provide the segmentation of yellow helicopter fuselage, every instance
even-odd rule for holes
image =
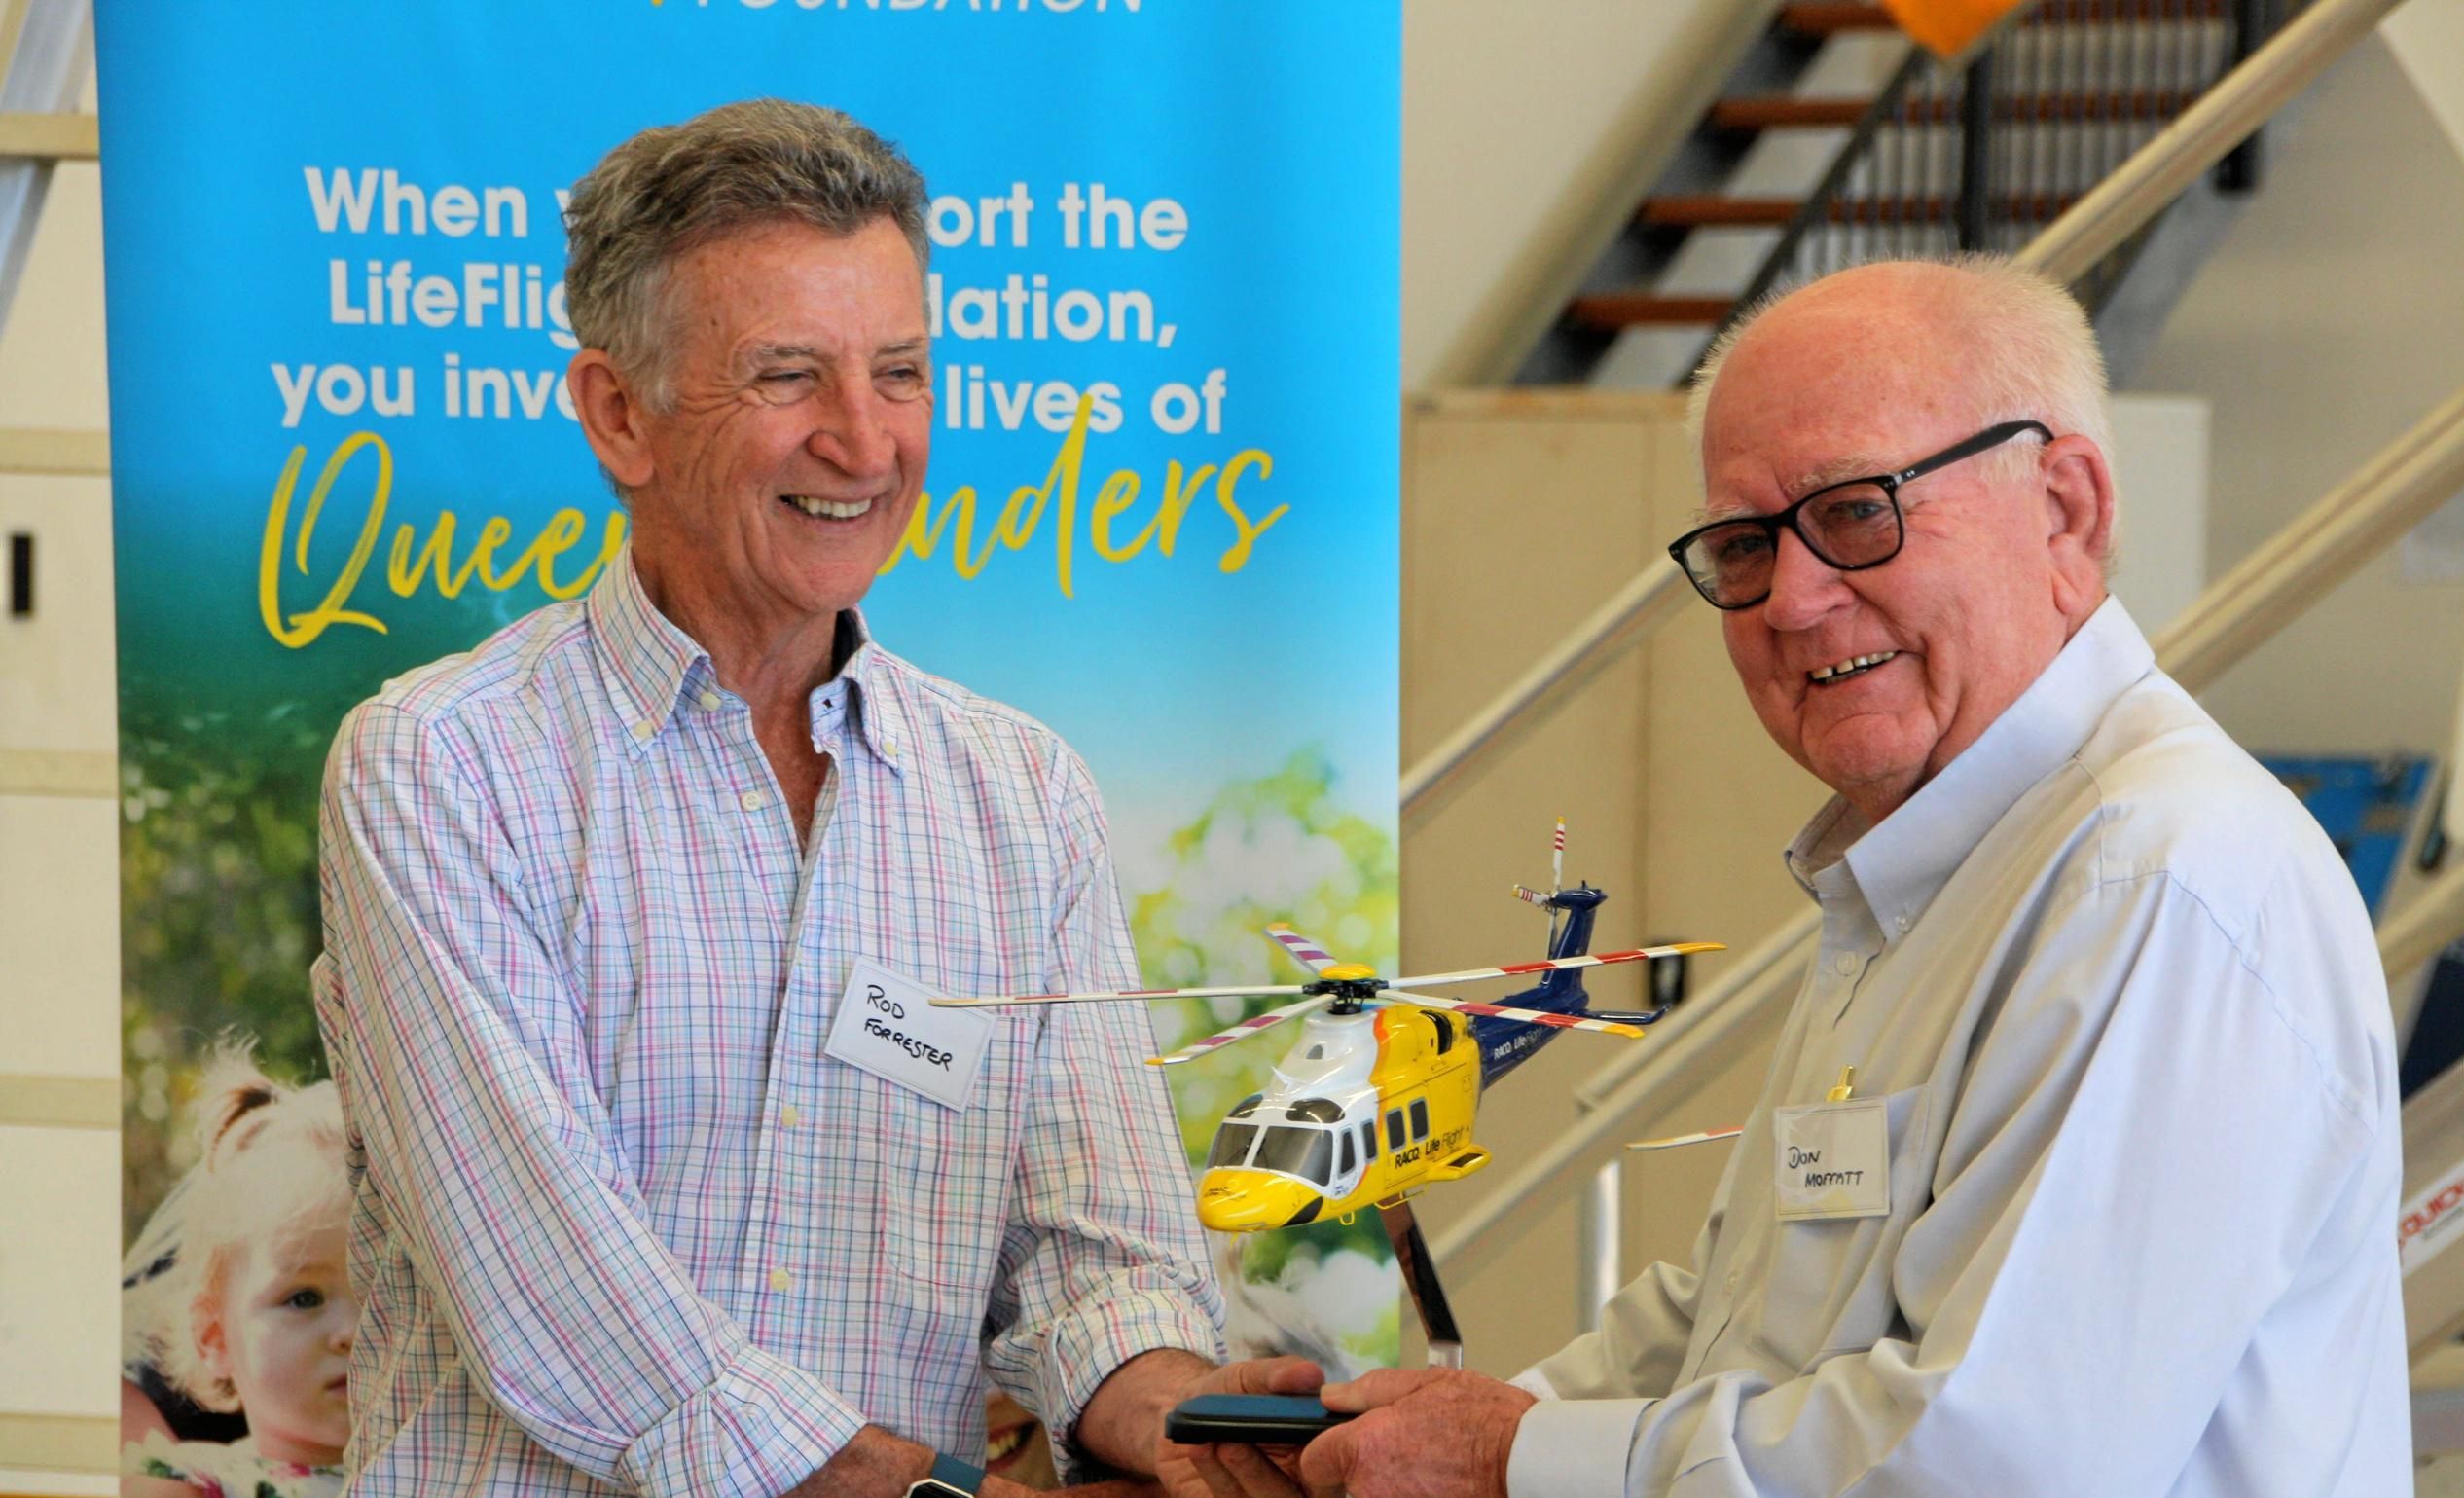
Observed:
[[[1409,1195],[1430,1183],[1462,1178],[1487,1164],[1489,1153],[1471,1140],[1481,1081],[1481,1057],[1468,1021],[1454,1012],[1395,1005],[1351,1014],[1323,1012],[1307,1016],[1298,1041],[1277,1067],[1272,1085],[1232,1109],[1220,1125],[1198,1187],[1199,1216],[1205,1226],[1221,1231],[1251,1231],[1348,1217],[1363,1208]]]

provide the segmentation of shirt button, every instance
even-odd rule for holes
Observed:
[[[647,721],[634,723],[631,731],[635,740],[645,742],[654,737],[656,730],[656,725]]]
[[[771,1291],[783,1293],[790,1290],[794,1284],[791,1274],[782,1267],[775,1267],[770,1271],[768,1281]]]
[[[723,699],[716,691],[705,690],[699,696],[698,700],[701,707],[706,710],[714,711],[721,707]]]
[[[748,790],[742,793],[739,799],[743,809],[748,812],[759,811],[766,803],[767,797],[759,791]]]
[[[1899,932],[1904,933],[1910,930],[1912,923],[1911,919],[1905,915],[1900,915],[1895,920],[1895,927]]]
[[[1732,1270],[1726,1277],[1724,1289],[1731,1294],[1735,1291],[1740,1277],[1738,1271]]]
[[[883,749],[886,755],[890,758],[895,759],[898,753],[897,742],[894,737],[885,736],[883,743]]]
[[[1854,953],[1840,952],[1834,959],[1834,971],[1843,976],[1853,973],[1857,968],[1858,961]]]
[[[801,1112],[796,1106],[791,1104],[782,1106],[779,1115],[780,1126],[790,1128],[796,1127],[801,1122]]]

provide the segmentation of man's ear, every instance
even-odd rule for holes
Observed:
[[[629,491],[643,488],[655,473],[652,454],[643,423],[649,414],[639,392],[617,368],[602,349],[585,348],[576,353],[568,365],[567,382],[582,430],[601,465],[621,488]]]
[[[2076,630],[2104,599],[2105,561],[2112,544],[2116,496],[2106,456],[2091,439],[2076,433],[2057,438],[2046,451],[2040,471],[2044,487],[2047,542],[2052,562],[2055,605]]]

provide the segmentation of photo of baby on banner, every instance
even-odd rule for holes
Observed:
[[[320,1498],[340,1491],[348,1422],[346,1373],[358,1305],[344,1271],[348,1199],[342,1116],[332,1082],[285,1086],[260,1073],[246,1044],[226,1043],[205,1068],[192,1120],[197,1162],[157,1208],[123,1262],[122,1493],[139,1498]]]

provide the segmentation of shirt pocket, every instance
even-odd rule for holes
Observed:
[[[1002,1010],[986,1045],[965,1110],[955,1110],[897,1088],[884,1122],[882,1202],[892,1271],[964,1303],[971,1334],[984,1312],[1011,1212],[1033,1028]]]
[[[1927,1092],[1921,1086],[1887,1095],[1885,1114],[1891,1175],[1888,1214],[1856,1219],[1782,1221],[1774,1215],[1755,1340],[1781,1365],[1801,1371],[1830,1353],[1867,1348],[1903,1325],[1893,1292],[1891,1268],[1899,1242],[1919,1208],[1931,1171],[1916,1155]]]

